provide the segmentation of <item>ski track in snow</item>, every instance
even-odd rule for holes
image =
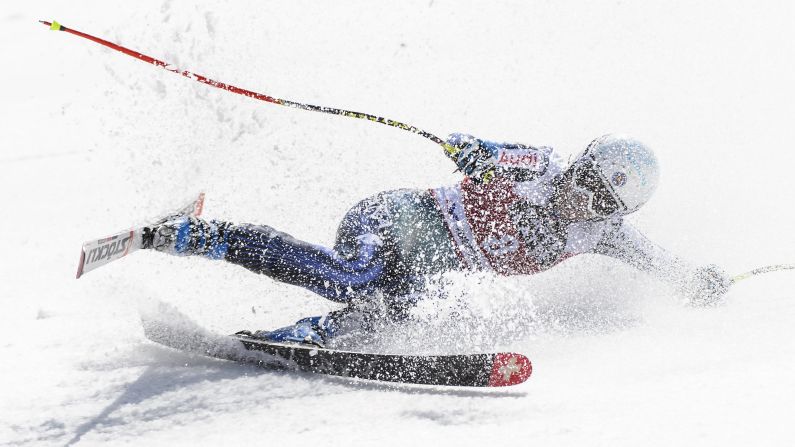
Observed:
[[[526,353],[534,363],[533,377],[519,387],[491,390],[392,385],[260,369],[186,354],[147,342],[140,324],[138,306],[151,300],[166,302],[209,330],[223,335],[244,328],[274,328],[338,307],[308,292],[220,263],[141,252],[74,281],[79,243],[146,220],[200,190],[207,191],[207,217],[267,224],[313,242],[330,243],[338,221],[350,205],[378,191],[403,187],[426,188],[459,180],[439,148],[421,138],[386,126],[265,104],[196,83],[63,33],[48,32],[37,20],[52,20],[115,41],[197,73],[281,98],[368,112],[408,122],[441,135],[459,130],[488,138],[552,145],[566,155],[576,153],[595,136],[616,130],[636,135],[656,149],[663,166],[662,183],[655,198],[631,220],[652,239],[696,264],[716,262],[730,272],[795,261],[793,174],[795,43],[790,2],[749,2],[567,4],[536,2],[479,4],[447,1],[411,1],[379,6],[356,2],[152,2],[148,5],[49,1],[8,3],[0,17],[2,143],[0,147],[0,189],[5,217],[0,222],[4,254],[0,284],[0,445],[220,445],[338,440],[348,445],[473,444],[600,445],[792,445],[789,419],[795,397],[794,274],[774,273],[736,284],[724,305],[700,310],[682,305],[666,286],[611,260],[582,256],[541,275],[523,278],[449,275],[450,297],[422,302],[408,326],[387,328],[363,349],[417,353],[465,352],[503,349]]]

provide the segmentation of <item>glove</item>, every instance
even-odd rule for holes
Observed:
[[[721,268],[713,264],[697,268],[689,282],[689,287],[686,287],[685,292],[689,299],[690,303],[695,306],[708,306],[718,304],[722,299],[728,290],[731,284],[731,280],[725,272]]]
[[[452,153],[448,153],[449,157],[454,160],[460,171],[477,183],[487,183],[494,177],[496,170],[496,161],[492,152],[482,144],[480,140],[469,135],[455,134],[448,139],[448,143],[458,150]]]

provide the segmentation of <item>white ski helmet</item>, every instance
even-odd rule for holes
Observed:
[[[593,140],[579,157],[575,161],[572,166],[576,166],[582,163],[592,162],[595,169],[619,205],[618,214],[628,214],[634,212],[650,199],[657,186],[659,178],[659,169],[658,162],[653,152],[642,142],[624,135],[608,134]]]

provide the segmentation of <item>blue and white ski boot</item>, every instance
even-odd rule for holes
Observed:
[[[348,305],[350,306],[329,313],[323,316],[319,316],[304,318],[289,326],[269,331],[264,330],[254,331],[240,331],[236,335],[246,336],[277,343],[293,343],[333,348],[349,348],[370,342],[377,325],[374,320],[378,319],[379,314],[369,312],[360,305]]]
[[[270,331],[260,330],[252,332],[248,331],[240,331],[235,335],[246,335],[255,338],[271,342],[280,343],[292,343],[308,345],[312,345],[320,347],[326,347],[328,341],[336,335],[337,327],[331,315],[311,317],[304,318],[292,325]]]
[[[184,216],[171,216],[149,227],[144,227],[142,249],[152,249],[169,254],[182,256],[193,255],[201,255],[214,259],[220,259],[224,257],[228,248],[225,236],[226,232],[231,224],[213,221],[208,222],[196,217]]]

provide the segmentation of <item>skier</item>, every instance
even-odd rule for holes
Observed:
[[[466,134],[451,134],[447,154],[466,176],[458,185],[427,190],[399,190],[383,192],[362,201],[349,210],[339,226],[333,249],[310,244],[264,225],[241,224],[174,215],[144,230],[144,247],[175,255],[198,255],[213,259],[222,259],[286,283],[302,286],[328,299],[349,305],[326,316],[301,319],[294,325],[272,331],[258,331],[249,335],[273,341],[307,343],[323,346],[333,338],[355,329],[372,328],[378,318],[405,319],[408,309],[426,292],[427,275],[454,270],[491,271],[504,275],[531,274],[543,271],[570,257],[588,252],[614,257],[676,286],[696,305],[714,304],[725,294],[731,281],[715,264],[696,268],[658,247],[622,219],[638,209],[651,197],[659,178],[658,163],[652,151],[640,141],[623,135],[606,135],[596,139],[566,168],[552,148],[485,141]]]

